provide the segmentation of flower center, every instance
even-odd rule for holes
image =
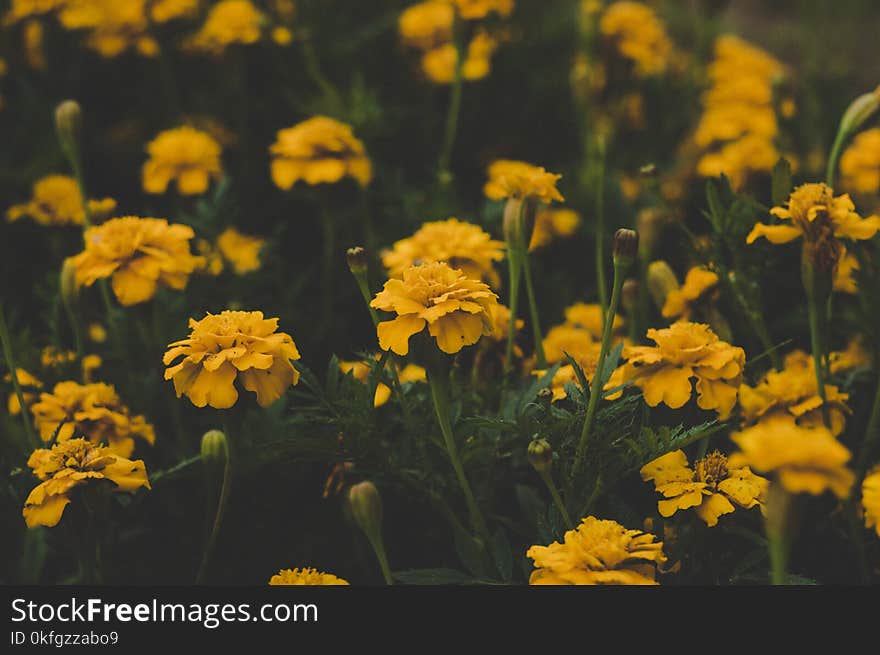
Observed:
[[[696,462],[695,468],[698,480],[714,488],[720,482],[728,477],[727,457],[716,450]]]

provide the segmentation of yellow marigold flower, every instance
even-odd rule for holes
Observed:
[[[397,317],[379,324],[377,330],[380,347],[402,356],[409,354],[409,337],[422,331],[426,326],[442,351],[449,354],[457,353],[464,347],[476,343],[482,335],[492,333],[491,307],[497,303],[497,297],[486,284],[466,276],[461,270],[452,268],[444,262],[434,262],[411,267],[404,271],[402,279],[389,279],[370,304],[374,308],[396,313]]]
[[[834,291],[850,294],[856,294],[858,291],[858,284],[854,274],[860,269],[859,260],[854,254],[842,247],[839,261],[833,271],[832,287]]]
[[[190,274],[202,263],[201,258],[191,255],[189,242],[194,236],[193,230],[186,225],[169,223],[164,219],[127,216],[112,219],[99,226],[89,228],[84,234],[85,250],[74,257],[76,284],[90,286],[98,279],[110,277],[113,292],[121,304],[127,306],[147,301],[155,295],[159,284],[178,290],[185,288]]]
[[[604,325],[602,317],[602,308],[599,304],[593,303],[590,304],[579,302],[571,305],[565,309],[565,315],[566,323],[574,327],[580,328],[588,331],[593,338],[597,340],[601,340]],[[612,323],[612,332],[617,333],[625,326],[625,320],[619,315],[615,314]]]
[[[32,198],[29,202],[12,206],[6,211],[7,221],[15,221],[25,216],[29,216],[40,225],[84,225],[85,215],[80,190],[74,178],[62,175],[50,175],[40,179],[33,185]],[[89,207],[92,214],[97,217],[106,216],[115,209],[116,203],[111,197],[100,200],[89,200]]]
[[[647,76],[663,72],[667,67],[673,48],[663,23],[658,18],[653,9],[639,2],[615,2],[608,7],[599,21],[599,28],[604,37],[611,41],[620,55],[634,63],[636,73],[640,76]]]
[[[865,347],[864,341],[861,336],[857,336],[850,339],[845,350],[841,351],[833,351],[829,353],[829,369],[832,374],[850,371],[857,368],[867,367],[871,365],[872,361],[871,354]]]
[[[391,277],[400,277],[406,269],[418,264],[444,261],[454,268],[461,269],[468,277],[479,280],[484,279],[492,283],[497,283],[498,276],[493,267],[494,262],[501,261],[504,257],[505,242],[492,239],[490,235],[477,225],[463,221],[453,217],[446,220],[424,223],[412,236],[395,242],[391,249],[381,253],[382,262]]]
[[[466,56],[462,69],[462,78],[469,81],[481,79],[489,74],[491,67],[491,58],[498,45],[496,39],[482,29],[474,35],[468,45]],[[457,51],[452,41],[431,49],[424,53],[421,60],[422,69],[427,78],[438,84],[449,84],[453,82],[458,59]]]
[[[854,204],[847,193],[834,198],[832,189],[823,183],[812,183],[802,185],[794,189],[784,207],[779,206],[771,209],[770,214],[789,222],[777,225],[768,225],[757,223],[747,237],[747,243],[751,244],[760,237],[765,237],[773,244],[784,244],[801,237],[812,243],[824,242],[831,237],[844,238],[852,240],[870,240],[880,229],[880,216],[873,216],[863,219],[854,211]]]
[[[548,204],[555,200],[561,202],[565,200],[556,188],[556,182],[563,176],[547,172],[543,167],[534,166],[525,162],[513,160],[495,160],[488,168],[487,174],[489,178],[484,187],[485,196],[492,200],[501,200],[507,198],[524,198],[529,197]]]
[[[354,379],[366,384],[368,380],[370,368],[367,362],[361,361],[339,361],[339,367],[343,374],[351,373]],[[398,374],[398,380],[402,384],[426,381],[426,370],[422,367],[412,364],[407,364]],[[385,384],[380,382],[376,388],[374,399],[374,407],[378,408],[387,403],[391,395],[391,389]]]
[[[29,456],[28,465],[42,482],[29,493],[23,508],[23,516],[29,529],[38,526],[53,527],[57,525],[76,488],[84,484],[98,485],[102,479],[112,483],[111,491],[133,493],[142,487],[151,489],[143,460],[131,461],[108,448],[92,444],[84,439],[72,439],[55,445],[50,449],[37,449]]]
[[[270,578],[269,585],[275,586],[292,585],[349,585],[349,582],[332,574],[320,572],[312,568],[297,568],[293,569],[281,569],[278,574],[274,575]]]
[[[877,467],[864,478],[862,486],[862,504],[864,512],[865,524],[867,528],[874,527],[880,538],[880,467]]]
[[[240,275],[259,270],[261,265],[260,252],[265,244],[265,239],[240,233],[235,227],[229,227],[217,238],[217,247],[224,259],[231,263],[236,274]]]
[[[82,359],[81,364],[84,382],[88,383],[92,382],[93,373],[102,366],[103,362],[102,358],[96,354],[87,354]]]
[[[73,30],[84,29],[89,31],[86,44],[105,58],[113,58],[130,49],[134,49],[143,56],[152,57],[158,55],[159,47],[155,39],[147,33],[149,26],[149,20],[147,14],[147,0],[127,0],[123,2],[116,0],[66,0],[59,14],[59,20],[66,29]]]
[[[510,308],[500,303],[495,303],[489,307],[492,324],[492,332],[486,336],[496,342],[505,342],[508,335],[510,316]],[[517,318],[514,326],[515,330],[515,334],[521,330],[524,325],[524,320]],[[520,356],[521,352],[517,346],[514,346],[515,355]]]
[[[666,499],[658,501],[658,510],[661,516],[668,518],[680,510],[694,508],[698,516],[710,527],[717,525],[720,516],[734,512],[736,507],[731,502],[746,509],[763,505],[769,483],[765,478],[755,475],[747,466],[734,469],[729,466],[727,457],[716,450],[697,461],[691,470],[685,452],[677,450],[657,458],[639,470],[643,481],[653,481],[657,492]]]
[[[569,209],[557,209],[546,207],[538,210],[535,217],[535,223],[529,243],[529,252],[550,244],[555,239],[567,238],[575,234],[581,225],[581,217],[576,211]]]
[[[127,406],[123,405],[113,386],[104,383],[80,384],[74,381],[63,381],[56,384],[51,393],[41,392],[38,402],[32,405],[30,410],[34,418],[34,425],[45,443],[54,439],[60,443],[78,437],[84,437],[94,444],[106,444],[110,451],[124,457],[130,456],[135,446],[134,437],[142,439],[151,445],[155,443],[154,427],[141,415],[133,415]]]
[[[782,371],[771,370],[753,387],[743,383],[739,390],[739,402],[745,424],[750,425],[770,417],[784,417],[805,427],[815,427],[823,423],[821,398],[818,391],[812,357],[803,351],[794,351],[785,357]],[[837,386],[826,384],[825,391],[832,434],[838,436],[845,427],[845,417],[850,411],[846,404],[848,394],[840,392]]]
[[[864,131],[857,135],[841,157],[840,164],[841,183],[844,188],[855,193],[866,194],[872,194],[880,192],[880,127],[875,127]]]
[[[88,327],[88,336],[90,340],[96,343],[104,343],[107,338],[107,332],[103,325],[99,323],[90,323]]]
[[[16,23],[23,19],[44,15],[57,10],[64,6],[70,0],[12,0],[8,11],[4,17],[4,23],[8,25]]]
[[[354,178],[362,187],[366,187],[372,179],[372,167],[362,142],[355,137],[350,126],[325,116],[315,116],[292,127],[278,131],[276,142],[269,148],[273,158],[271,164],[271,173],[274,183],[281,189],[288,190],[300,179],[310,185],[336,182],[346,176]]]
[[[185,195],[195,195],[205,193],[212,178],[216,180],[222,178],[221,146],[208,134],[188,125],[160,132],[147,146],[149,158],[144,164],[142,170],[142,181],[144,190],[149,193],[156,194],[164,193],[172,180],[176,181],[178,192]]]
[[[451,42],[454,19],[454,7],[446,0],[430,0],[407,7],[398,18],[398,30],[404,44],[424,51],[428,51]]]
[[[254,44],[261,38],[261,27],[264,20],[263,14],[248,0],[222,0],[212,6],[203,25],[198,32],[189,39],[188,44],[192,49],[218,55],[222,54],[228,46],[235,44]]]
[[[642,390],[647,404],[653,407],[663,403],[674,409],[683,407],[692,396],[691,378],[696,378],[697,403],[700,408],[717,412],[721,420],[726,419],[735,405],[745,360],[744,350],[721,341],[708,325],[679,321],[664,329],[648,329],[647,337],[656,342],[657,346],[636,346],[624,348],[623,356],[628,362],[622,367],[621,377],[624,382],[631,381]]]
[[[823,426],[805,428],[785,419],[767,419],[730,437],[742,450],[730,456],[728,465],[735,468],[747,466],[762,474],[774,474],[785,490],[792,493],[806,493],[817,495],[828,489],[840,498],[846,498],[854,480],[854,474],[845,467],[851,456],[849,451]]]
[[[181,18],[187,18],[195,16],[199,11],[200,0],[152,0],[149,9],[150,17],[154,23],[162,23]]]
[[[232,407],[238,399],[238,392],[233,382],[239,377],[244,388],[255,393],[259,406],[266,407],[278,400],[290,386],[298,383],[299,373],[289,361],[300,359],[300,354],[290,334],[277,332],[278,318],[265,319],[261,311],[225,311],[218,314],[208,314],[201,320],[190,319],[189,324],[191,331],[189,338],[170,343],[162,361],[167,367],[164,378],[173,381],[177,396],[187,395],[195,406],[202,407],[209,406],[220,409]],[[184,357],[178,364],[171,365],[180,355]]]
[[[42,382],[37,378],[26,370],[21,368],[16,368],[16,377],[19,384],[22,389],[22,395],[25,405],[29,406],[33,403],[37,396],[37,391],[43,387]],[[9,415],[16,416],[21,412],[21,406],[19,402],[17,394],[13,391],[8,398],[7,407]],[[12,378],[9,372],[4,377],[4,381],[11,382]]]
[[[466,20],[475,20],[486,18],[489,14],[494,12],[503,17],[507,17],[512,13],[514,6],[514,0],[451,0],[458,12],[460,17]]]
[[[552,326],[547,332],[542,342],[546,360],[548,364],[553,364],[566,361],[565,352],[570,355],[583,366],[583,363],[588,361],[598,354],[599,343],[589,331],[581,327],[566,323],[560,325]]]
[[[675,319],[680,318],[689,319],[693,307],[706,292],[716,287],[718,282],[718,275],[704,267],[693,267],[688,272],[683,286],[668,293],[662,311],[663,317]]]
[[[64,366],[76,360],[76,352],[65,350],[61,350],[54,346],[50,345],[43,348],[41,352],[41,365],[45,368],[56,368]]]
[[[576,530],[566,531],[563,543],[554,542],[547,546],[533,545],[525,555],[534,560],[535,568],[528,582],[532,585],[656,585],[656,570],[666,562],[662,542],[657,542],[654,535],[637,530],[629,530],[615,521],[598,519],[592,516],[585,517]]]

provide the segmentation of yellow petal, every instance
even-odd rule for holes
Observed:
[[[451,354],[459,352],[462,347],[474,344],[479,340],[483,333],[483,318],[479,315],[455,312],[444,316],[429,325],[429,333],[437,339],[438,347],[444,352]]]
[[[377,330],[380,348],[384,350],[391,350],[402,357],[408,354],[408,341],[411,336],[423,330],[425,326],[425,320],[413,314],[400,315],[393,320],[379,323]]]
[[[288,361],[282,358],[276,358],[273,364],[269,369],[261,370],[254,368],[240,373],[244,388],[250,391],[256,392],[258,404],[262,407],[267,407],[279,399],[290,386],[295,383],[298,373]]]
[[[784,244],[799,238],[802,234],[801,230],[795,226],[789,225],[767,225],[757,222],[746,238],[746,244],[751,244],[762,236],[772,243],[777,244]]]
[[[186,392],[195,406],[200,407],[209,406],[220,409],[225,409],[233,406],[239,397],[233,383],[236,377],[236,370],[229,362],[225,362],[215,371],[208,371],[200,366],[197,374]]]
[[[697,515],[710,527],[717,525],[719,516],[734,512],[735,508],[725,496],[721,494],[711,494],[703,500],[702,504],[696,510]]]
[[[124,267],[117,270],[112,277],[112,288],[121,305],[128,306],[147,301],[155,295],[157,284],[156,278],[144,277],[128,267]]]
[[[33,528],[39,526],[53,527],[58,524],[66,506],[70,503],[70,499],[64,495],[56,495],[48,497],[39,505],[25,505],[22,512],[28,528]]]
[[[689,401],[691,394],[691,382],[692,370],[687,367],[680,368],[671,366],[661,368],[642,377],[637,377],[634,383],[643,390],[644,396],[648,405],[655,407],[663,402],[673,409],[681,408]]]

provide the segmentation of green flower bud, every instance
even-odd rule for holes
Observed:
[[[366,249],[360,246],[356,246],[348,249],[346,252],[347,263],[351,272],[356,275],[365,273],[367,269],[367,253]]]
[[[621,264],[628,265],[634,262],[638,253],[639,236],[636,230],[621,228],[615,232],[613,242],[613,259],[616,264]]]
[[[348,505],[352,516],[358,525],[368,537],[372,538],[381,534],[382,514],[383,514],[381,497],[375,485],[369,481],[364,481],[350,487],[347,496]]]
[[[62,300],[65,306],[69,309],[75,305],[78,299],[79,291],[79,287],[76,282],[75,273],[75,267],[72,256],[64,260],[60,274],[60,281],[59,283]]]
[[[542,476],[548,475],[552,469],[553,451],[551,444],[545,439],[541,438],[536,438],[528,445],[528,459],[533,468]]]
[[[666,299],[670,292],[679,288],[679,282],[675,274],[667,262],[661,260],[657,260],[648,264],[647,273],[647,281],[648,289],[658,310],[662,310],[665,304]]]
[[[880,107],[880,85],[872,92],[863,94],[852,101],[842,117],[839,129],[841,133],[848,135],[853,133],[859,129]]]
[[[225,466],[229,456],[228,445],[226,435],[221,430],[213,429],[204,434],[201,441],[201,455],[204,462],[209,465],[213,465],[221,468]]]
[[[82,111],[80,106],[75,100],[64,100],[56,107],[55,114],[55,123],[59,141],[63,150],[67,153],[75,153],[78,148],[80,138],[82,123]]]

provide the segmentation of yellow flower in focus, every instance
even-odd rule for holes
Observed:
[[[164,219],[126,216],[112,219],[99,226],[87,229],[84,236],[85,250],[73,258],[77,285],[91,286],[96,280],[110,277],[113,292],[122,305],[127,306],[151,300],[160,284],[176,290],[185,288],[190,274],[202,263],[201,258],[191,255],[189,242],[195,235],[189,226],[169,223]]]
[[[504,257],[505,242],[492,239],[490,235],[477,225],[466,222],[453,217],[446,220],[424,223],[412,236],[395,242],[392,249],[381,252],[382,262],[390,277],[401,277],[406,269],[418,264],[442,261],[447,262],[451,267],[461,269],[468,277],[478,280],[483,279],[494,285],[498,283],[498,276],[493,267],[494,262],[501,261]]]
[[[310,185],[337,182],[347,175],[353,178],[364,188],[372,180],[372,167],[362,142],[355,137],[350,126],[325,116],[315,116],[292,127],[277,131],[277,141],[269,147],[272,156],[271,173],[274,183],[283,190],[288,190],[300,179]]]
[[[663,317],[675,319],[679,318],[690,319],[693,307],[707,291],[716,288],[718,281],[718,275],[704,267],[693,267],[687,273],[684,284],[679,288],[671,290],[667,295],[662,311]]]
[[[240,233],[235,227],[229,227],[217,238],[217,247],[224,259],[231,263],[236,274],[241,275],[259,270],[261,265],[260,252],[265,244],[265,239]]]
[[[599,28],[602,35],[612,43],[620,55],[634,63],[637,76],[647,76],[661,73],[667,68],[673,49],[672,44],[664,26],[652,8],[642,3],[625,1],[612,3],[606,10],[599,21]]]
[[[823,426],[805,428],[785,419],[774,418],[766,420],[732,435],[732,439],[742,450],[730,456],[728,466],[735,468],[748,466],[758,472],[768,475],[773,474],[785,490],[791,493],[807,493],[818,496],[826,490],[832,491],[840,499],[846,498],[854,480],[854,474],[845,467],[851,456],[849,451]]]
[[[489,14],[494,12],[503,17],[507,17],[512,13],[514,6],[514,0],[450,0],[455,6],[460,17],[466,20],[476,20],[486,18]]]
[[[223,173],[221,162],[221,146],[208,134],[188,125],[160,132],[147,146],[149,158],[144,164],[142,170],[142,180],[144,191],[154,194],[163,194],[171,181],[176,181],[178,192],[185,195],[203,194],[207,191],[211,179],[220,179]]]
[[[50,449],[37,449],[29,456],[28,465],[42,482],[32,490],[25,501],[22,514],[29,529],[39,526],[53,527],[58,524],[66,507],[71,501],[74,490],[84,484],[97,485],[102,479],[112,483],[111,491],[133,493],[142,487],[151,489],[144,464],[142,460],[131,461],[108,448],[94,445],[83,439],[72,439],[55,445]]]
[[[692,396],[692,378],[696,378],[697,405],[703,409],[716,411],[722,421],[728,417],[735,404],[745,362],[744,350],[721,341],[708,325],[679,321],[664,329],[648,329],[647,337],[656,342],[657,346],[634,346],[623,349],[623,357],[628,361],[621,369],[620,377],[623,382],[631,381],[642,390],[647,404],[653,407],[663,403],[674,409],[682,408]]]
[[[61,8],[59,19],[63,27],[69,30],[88,29],[87,45],[105,58],[117,57],[131,48],[143,56],[152,57],[158,56],[159,46],[156,40],[148,34],[149,24],[147,13],[147,0],[127,0],[123,2],[116,0],[66,0]]]
[[[364,384],[368,382],[370,368],[367,362],[359,361],[340,361],[339,366],[341,373],[346,374],[351,373],[354,379]],[[413,364],[407,364],[398,374],[398,381],[403,384],[426,381],[426,372],[424,368]],[[374,407],[378,408],[387,403],[391,395],[391,389],[385,384],[380,382],[376,388],[374,399]]]
[[[29,202],[10,207],[6,213],[7,220],[11,222],[26,216],[30,217],[40,225],[82,225],[86,222],[81,193],[74,178],[62,175],[50,175],[40,179],[33,185],[32,198]],[[101,218],[110,214],[116,208],[116,202],[110,198],[99,200],[89,200],[89,208],[94,218]]]
[[[31,406],[30,410],[34,418],[34,425],[44,442],[55,440],[59,443],[78,437],[85,437],[91,444],[107,444],[109,451],[124,457],[129,457],[135,449],[135,437],[142,439],[151,445],[155,443],[154,427],[141,415],[132,415],[128,407],[123,405],[113,386],[104,383],[80,384],[74,381],[63,381],[56,384],[50,393],[44,392],[40,394],[39,401]]]
[[[151,0],[149,11],[151,20],[156,23],[162,23],[181,18],[189,18],[197,15],[199,8],[200,0]]]
[[[16,377],[19,384],[22,389],[22,397],[26,407],[30,406],[37,397],[37,391],[43,387],[42,382],[37,378],[26,370],[21,368],[16,368]],[[21,412],[21,406],[17,395],[13,389],[8,398],[7,406],[9,415],[16,416]],[[11,382],[12,378],[9,372],[4,377],[4,381]]]
[[[497,303],[497,297],[486,284],[468,277],[459,269],[453,269],[443,261],[410,267],[404,271],[402,279],[389,279],[370,304],[371,307],[398,314],[393,320],[381,322],[376,329],[381,350],[391,350],[401,356],[409,354],[409,337],[422,331],[426,326],[442,351],[449,354],[457,353],[464,347],[474,344],[485,334],[491,334],[493,330],[491,307]]]
[[[349,582],[332,574],[320,572],[312,568],[297,568],[293,569],[281,569],[278,574],[274,575],[270,578],[269,585],[276,586],[301,585],[349,585]]]
[[[716,450],[696,462],[694,468],[690,467],[684,451],[676,450],[660,457],[640,468],[640,475],[644,481],[653,481],[657,492],[666,499],[658,501],[658,512],[667,519],[678,511],[693,508],[699,517],[710,527],[717,525],[719,517],[736,511],[733,503],[746,509],[763,505],[769,483],[766,479],[752,473],[748,467],[730,468],[727,457]]]
[[[847,190],[860,194],[875,194],[880,192],[880,127],[874,127],[858,134],[844,152],[840,159],[841,185]]]
[[[487,173],[489,178],[484,187],[485,196],[492,200],[502,200],[508,198],[533,198],[541,202],[548,204],[553,201],[564,201],[563,197],[556,188],[556,182],[563,176],[547,172],[543,167],[535,166],[523,161],[511,160],[495,160],[488,168]]]
[[[593,303],[590,304],[579,302],[571,305],[565,309],[565,318],[567,324],[588,331],[593,338],[597,340],[601,340],[604,325],[602,317],[602,308],[599,304]],[[612,323],[612,333],[618,333],[625,326],[625,320],[619,315],[615,314]]]
[[[550,244],[553,240],[570,237],[575,234],[581,225],[581,217],[576,211],[569,209],[558,209],[547,207],[537,210],[535,218],[535,223],[528,248],[530,252]]]
[[[222,0],[211,7],[204,23],[197,33],[188,40],[187,44],[190,48],[217,56],[223,54],[227,47],[236,44],[253,44],[260,40],[264,16],[249,0]]]
[[[866,528],[874,527],[877,534],[880,538],[880,467],[877,467],[864,478],[862,486],[862,505],[864,514]]]
[[[532,546],[525,555],[534,560],[535,568],[530,577],[529,585],[656,585],[656,570],[666,562],[662,542],[657,542],[654,535],[637,530],[629,530],[615,521],[602,520],[589,516],[584,518],[578,527],[565,533],[563,543],[554,542],[547,546]]]
[[[266,408],[280,398],[290,386],[298,383],[299,373],[289,361],[300,359],[300,354],[290,335],[278,331],[278,318],[265,319],[260,311],[225,311],[218,314],[207,314],[202,320],[189,319],[190,336],[186,339],[170,343],[162,361],[167,367],[163,378],[173,381],[177,397],[186,394],[195,406],[225,409],[234,406],[239,395],[234,383],[238,377],[245,389],[256,393],[257,403]],[[182,356],[180,363],[171,365],[174,360]]]

